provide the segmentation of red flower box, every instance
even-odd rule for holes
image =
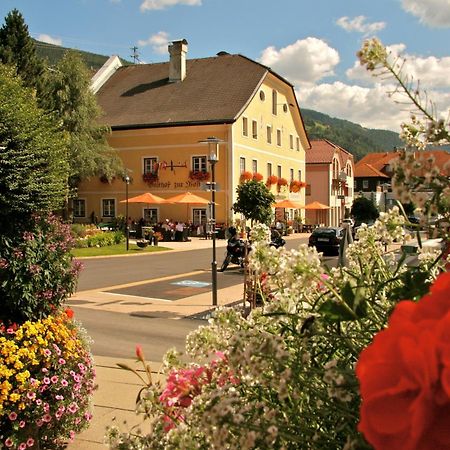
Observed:
[[[148,183],[153,183],[157,181],[158,181],[159,178],[157,173],[154,173],[150,172],[148,173],[144,173],[143,176],[143,181],[147,182]]]
[[[257,172],[256,172],[254,173],[253,174],[253,180],[259,182],[261,182],[263,179],[264,178],[262,174]]]
[[[278,180],[278,177],[274,175],[272,175],[267,178],[266,185],[269,186],[276,184],[277,184]]]
[[[240,183],[245,183],[243,182],[249,181],[253,179],[253,174],[251,172],[245,171],[241,173],[240,178]]]
[[[210,174],[209,172],[199,171],[190,171],[189,177],[191,180],[202,181],[208,181],[210,178]]]

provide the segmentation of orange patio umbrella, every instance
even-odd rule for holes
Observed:
[[[315,210],[323,210],[330,209],[330,206],[328,206],[317,201],[315,201],[311,203],[306,205],[303,207],[304,209]]]
[[[169,198],[168,197],[167,202],[174,204],[187,204],[187,218],[189,215],[188,213],[189,209],[189,205],[206,205],[210,203],[209,200],[203,198],[189,192],[185,192]]]
[[[319,212],[317,211],[322,211],[330,209],[330,206],[328,206],[317,201],[315,201],[311,203],[304,206],[304,209],[311,210],[316,210],[316,222],[319,222],[318,215],[319,217]]]
[[[129,198],[128,203],[141,203],[154,204],[158,204],[171,203],[166,200],[149,192],[133,197]],[[122,203],[126,203],[127,201],[127,200],[123,200],[119,202]]]
[[[277,208],[284,208],[297,209],[301,209],[305,207],[306,206],[302,205],[301,204],[291,200],[287,199],[280,201],[273,204],[272,206],[276,207]]]
[[[185,192],[169,198],[167,200],[168,203],[183,204],[208,204],[209,200],[203,198],[189,192]]]

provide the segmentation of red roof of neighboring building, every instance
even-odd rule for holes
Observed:
[[[366,178],[370,177],[383,178],[390,178],[390,172],[386,166],[392,165],[399,157],[399,151],[392,151],[394,152],[372,153],[368,154],[355,164],[355,177],[362,177]],[[423,157],[421,158],[426,158],[433,156],[435,160],[435,164],[439,167],[442,173],[449,175],[448,169],[444,171],[446,163],[450,164],[450,155],[447,151],[434,149],[436,150],[417,151],[414,153],[416,158]]]
[[[310,140],[311,148],[306,150],[306,164],[331,164],[334,156],[337,151],[340,161],[341,167],[344,167],[349,159],[353,160],[353,156],[348,151],[337,145],[325,139],[318,139],[316,140]]]

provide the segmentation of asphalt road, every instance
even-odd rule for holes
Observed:
[[[81,291],[106,287],[140,281],[181,274],[198,270],[209,270],[211,266],[211,249],[202,249],[198,250],[176,252],[172,251],[152,253],[145,255],[86,259],[82,260],[84,267],[80,275],[77,291]],[[307,243],[307,237],[298,237],[300,238],[287,240],[286,248],[290,249],[295,248],[301,243]],[[225,248],[217,248],[217,260],[219,268],[223,260]]]
[[[122,358],[133,358],[136,344],[141,345],[148,360],[159,361],[167,350],[174,347],[183,352],[186,335],[206,321],[190,319],[170,319],[146,317],[137,317],[125,314],[73,306],[75,316],[83,325],[93,340],[92,349],[94,355]],[[84,260],[84,269],[81,274],[78,286],[78,291],[114,286],[132,282],[186,273],[196,270],[210,270],[211,258],[211,249],[206,249],[180,252],[170,251],[132,257],[99,258]],[[306,242],[305,238],[287,240],[287,248],[295,248],[301,243]],[[224,249],[218,249],[217,259],[220,264],[224,255]],[[329,266],[335,263],[336,258],[324,258],[324,263]]]
[[[161,361],[166,351],[173,347],[180,351],[184,351],[185,338],[189,332],[196,329],[207,321],[190,319],[182,319],[178,320],[170,319],[142,317],[136,317],[125,314],[106,311],[98,311],[74,306],[75,318],[80,321],[93,341],[91,348],[94,355],[121,358],[134,358],[136,345],[141,345],[148,360],[155,361]]]

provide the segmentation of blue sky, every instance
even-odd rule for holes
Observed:
[[[16,8],[22,13],[34,38],[64,46],[107,55],[116,54],[130,60],[131,47],[137,46],[140,60],[145,63],[168,61],[167,44],[172,40],[184,38],[189,42],[188,58],[210,57],[223,50],[233,53],[239,53],[268,65],[295,85],[300,107],[309,108],[358,123],[366,127],[399,130],[400,122],[408,119],[409,113],[405,107],[396,105],[385,93],[390,89],[389,82],[371,78],[359,67],[355,55],[365,38],[376,36],[395,53],[401,53],[407,57],[407,70],[424,85],[440,111],[447,112],[450,106],[450,0],[234,0],[0,0],[0,15],[3,19],[11,9]]]

